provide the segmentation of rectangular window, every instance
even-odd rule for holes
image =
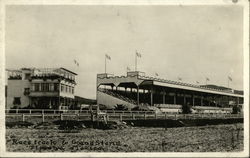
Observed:
[[[25,93],[26,92],[29,92],[30,90],[30,88],[24,88]]]
[[[30,73],[26,73],[25,76],[25,80],[26,80],[30,79],[31,75]]]
[[[40,85],[39,83],[35,83],[34,86],[34,91],[40,91],[40,87],[39,89]]]
[[[64,86],[65,85],[61,84],[61,89],[62,93],[64,90]]]
[[[30,88],[24,88],[24,95],[29,95],[30,93]]]
[[[65,85],[66,89],[65,87],[66,90],[64,91],[68,92],[68,87],[69,86]]]
[[[46,84],[44,83],[42,83],[42,91],[46,91]]]
[[[72,87],[72,94],[74,94],[74,87]]]
[[[59,84],[58,83],[54,83],[54,91],[58,91],[59,89]]]
[[[13,105],[21,105],[21,97],[14,97],[13,101]]]
[[[69,93],[71,93],[71,86],[69,86]]]
[[[35,84],[32,84],[31,87],[31,91],[35,91]]]
[[[44,91],[49,91],[49,83],[42,83],[41,86],[41,90]]]
[[[49,83],[45,83],[45,91],[49,91]]]
[[[8,88],[7,90],[7,84],[5,87],[5,97],[7,97],[7,92]]]
[[[45,83],[41,83],[41,91],[45,91]]]
[[[55,84],[51,83],[49,85],[49,91],[54,91],[54,85]]]

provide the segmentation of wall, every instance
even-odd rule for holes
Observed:
[[[23,107],[27,107],[25,106],[29,105],[29,99],[28,94],[26,97],[24,94],[24,89],[27,88],[31,88],[31,84],[30,84],[29,80],[8,80],[7,95],[7,105],[6,109],[8,109],[14,106],[13,104],[14,98],[15,97],[20,97],[21,103],[20,107],[22,108]]]
[[[105,105],[109,108],[111,108],[117,105],[118,104],[122,104],[127,106],[128,107],[132,108],[136,106],[137,105],[132,104],[117,98],[102,92],[98,91],[97,94],[97,104],[100,104]]]

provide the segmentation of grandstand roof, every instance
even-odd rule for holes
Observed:
[[[129,72],[131,73],[127,73],[127,76],[106,76],[102,74],[101,75],[97,75],[97,84],[100,85],[109,85],[133,87],[138,86],[146,86],[151,85],[155,86],[168,87],[178,89],[187,90],[197,92],[201,92],[205,93],[222,95],[229,96],[239,97],[243,97],[243,95],[238,93],[234,93],[234,90],[232,90],[217,88],[216,87],[216,86],[210,87],[212,86],[203,86],[187,83],[158,78],[154,77],[138,75],[140,74],[135,72],[133,73]],[[217,87],[221,87],[222,86],[218,86]]]

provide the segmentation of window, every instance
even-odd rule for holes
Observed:
[[[26,92],[29,92],[30,90],[30,88],[24,88],[25,93]]]
[[[13,104],[14,105],[21,105],[21,97],[14,97]]]
[[[54,83],[54,91],[58,91],[59,89],[59,84],[58,83]]]
[[[68,87],[69,86],[65,85],[66,89],[65,87],[66,90],[64,91],[68,92]]]
[[[24,88],[24,95],[29,95],[30,93],[30,88]]]
[[[61,89],[62,93],[64,90],[64,86],[65,85],[61,84]]]
[[[72,94],[74,94],[74,87],[72,87]]]
[[[71,86],[69,86],[69,93],[71,93]]]
[[[7,85],[5,85],[5,97],[7,97]]]
[[[45,83],[41,83],[41,91],[45,91]]]
[[[34,91],[35,91],[35,84],[32,84],[31,86],[31,90]]]
[[[45,83],[45,91],[49,91],[49,83]]]
[[[42,83],[41,86],[41,90],[44,91],[49,91],[49,83]]]
[[[54,85],[55,84],[51,83],[49,85],[49,91],[54,91]]]
[[[26,73],[25,76],[25,80],[31,79],[30,78],[31,74],[30,73]]]
[[[34,86],[34,91],[41,91],[39,90],[40,84],[39,83],[35,83]]]

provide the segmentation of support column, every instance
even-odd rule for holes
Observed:
[[[217,107],[217,98],[218,97],[214,96],[213,101],[215,103],[215,107]]]
[[[142,96],[143,102],[144,104],[146,99],[144,98],[146,98],[145,95],[145,89],[143,89]]]
[[[53,107],[52,106],[52,100],[51,102],[52,98],[53,97],[49,97],[49,108]]]
[[[163,96],[163,104],[165,104],[165,98],[166,96],[164,91]]]
[[[58,96],[58,108],[59,108],[61,103],[60,100],[60,96]]]
[[[203,96],[201,96],[201,101],[200,99],[201,103],[201,106],[203,106]]]
[[[187,95],[183,94],[183,104],[186,105],[186,96]]]
[[[139,107],[139,84],[137,87],[137,104]]]
[[[192,106],[196,105],[195,104],[195,97],[193,93],[192,98]]]
[[[229,98],[230,97],[226,96],[226,107],[229,107]]]
[[[151,102],[151,106],[153,106],[153,88],[151,86],[151,92],[150,90],[151,94],[151,98],[150,96]]]
[[[175,92],[174,94],[174,104],[176,104],[176,98],[177,94]]]
[[[238,107],[239,104],[239,97],[237,97],[237,102],[236,103]]]

